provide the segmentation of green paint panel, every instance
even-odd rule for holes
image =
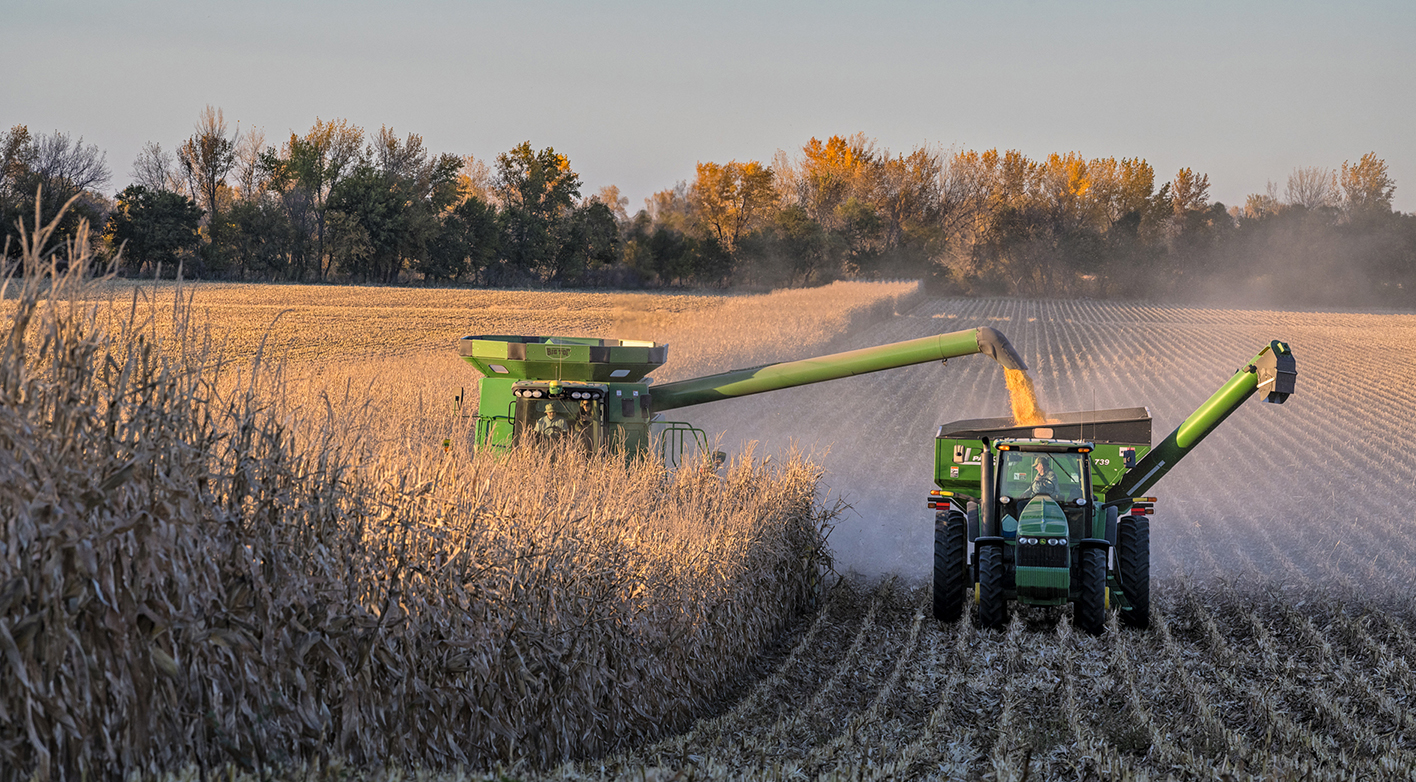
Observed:
[[[1017,567],[1015,572],[1017,600],[1032,605],[1065,605],[1068,601],[1070,585],[1070,569],[1064,568]]]
[[[1182,449],[1188,448],[1195,444],[1252,394],[1257,386],[1257,377],[1254,373],[1242,372],[1234,376],[1185,420],[1175,432],[1175,442]]]
[[[651,342],[579,337],[550,337],[499,335],[464,336],[459,342],[459,354],[487,378],[501,377],[515,379],[580,381],[585,382],[637,382],[667,361],[667,346]]]
[[[1068,533],[1068,523],[1061,507],[1053,500],[1043,497],[1033,497],[1024,508],[1018,519],[1018,534],[1029,536],[1066,537]]]

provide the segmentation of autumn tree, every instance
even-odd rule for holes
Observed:
[[[1310,211],[1328,208],[1334,208],[1338,205],[1340,194],[1336,173],[1320,167],[1298,167],[1287,178],[1284,201],[1287,206],[1296,206]]]
[[[697,176],[689,191],[689,199],[705,233],[710,234],[727,252],[732,253],[743,235],[768,215],[769,210],[776,202],[776,194],[773,187],[773,170],[756,162],[740,163],[732,161],[726,164],[702,163],[697,164]]]
[[[130,174],[134,184],[139,185],[150,191],[166,191],[188,195],[185,180],[172,153],[163,149],[160,143],[147,142],[140,151],[133,164]]]
[[[416,267],[426,260],[429,249],[442,227],[438,215],[457,198],[457,175],[464,162],[455,155],[430,155],[417,133],[400,139],[390,127],[382,128],[361,163],[332,189],[328,201],[329,210],[338,212],[342,269],[356,279],[393,283],[409,262]]]
[[[859,132],[849,137],[832,136],[823,142],[814,137],[803,146],[801,158],[790,180],[794,186],[793,200],[800,204],[807,216],[829,231],[840,227],[838,208],[853,197],[860,204],[870,204],[878,160],[874,143]]]
[[[329,219],[329,198],[346,176],[367,159],[363,130],[342,119],[323,121],[317,118],[311,129],[303,137],[292,132],[280,152],[268,148],[260,157],[258,166],[268,187],[279,196],[289,221],[300,231],[305,240],[292,245],[291,274],[296,279],[303,279],[311,269],[322,279],[328,276],[332,263],[332,255],[328,249]]]
[[[108,202],[99,190],[111,179],[105,156],[95,145],[85,145],[81,137],[75,141],[68,133],[58,132],[33,136],[25,125],[17,125],[0,135],[0,222],[0,233],[10,240],[9,253],[15,256],[19,251],[18,220],[32,227],[37,219],[42,223],[50,222],[71,199],[75,201],[63,215],[57,233],[59,237],[72,236],[83,220],[100,227],[106,217]]]
[[[178,148],[177,159],[189,190],[206,213],[209,220],[215,218],[221,207],[221,190],[227,186],[226,178],[236,163],[236,139],[230,134],[221,109],[208,105],[201,113],[193,135]]]
[[[1343,163],[1339,175],[1343,208],[1351,220],[1390,213],[1395,184],[1389,175],[1386,162],[1376,157],[1375,153],[1370,152],[1363,155],[1356,164]]]
[[[496,208],[477,195],[470,194],[442,215],[440,228],[430,237],[425,256],[413,267],[431,280],[458,280],[469,276],[476,280],[496,258],[500,250],[500,240]]]
[[[590,197],[589,201],[602,203],[609,209],[617,224],[623,224],[628,222],[627,206],[630,200],[621,194],[620,189],[614,185],[605,185],[596,194]]]

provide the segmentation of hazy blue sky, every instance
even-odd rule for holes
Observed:
[[[151,139],[170,149],[189,134],[204,104],[221,107],[229,121],[264,129],[269,144],[308,129],[316,117],[421,134],[430,150],[490,158],[524,140],[566,153],[588,192],[617,183],[636,209],[646,195],[692,176],[696,160],[769,159],[778,148],[794,152],[811,137],[862,131],[897,152],[927,143],[970,148],[1016,148],[1035,158],[1054,151],[1147,158],[1165,180],[1183,165],[1210,174],[1212,196],[1232,205],[1304,164],[1335,168],[1371,150],[1386,159],[1397,183],[1396,208],[1416,212],[1416,2],[874,2],[461,2],[83,2],[0,0],[0,124],[77,134],[105,150],[119,190],[141,145]]]

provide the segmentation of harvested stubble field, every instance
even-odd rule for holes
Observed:
[[[1159,439],[1270,339],[1290,341],[1299,363],[1298,391],[1283,407],[1250,401],[1153,490],[1160,498],[1152,525],[1154,629],[1146,634],[1112,629],[1096,640],[1071,631],[1065,616],[1023,612],[1004,635],[933,622],[920,581],[930,572],[930,518],[921,498],[931,481],[933,433],[945,421],[1008,414],[1002,369],[983,358],[964,359],[706,406],[691,419],[729,437],[762,439],[769,450],[791,438],[816,449],[829,486],[855,507],[831,533],[838,567],[871,577],[845,589],[743,710],[681,742],[623,759],[625,763],[699,768],[721,777],[962,778],[966,779],[1217,778],[1411,779],[1416,773],[1416,712],[1413,708],[1416,604],[1416,452],[1405,445],[1416,426],[1416,314],[1256,311],[1092,302],[928,299],[899,317],[850,333],[839,346],[855,348],[978,325],[992,325],[1007,334],[1030,365],[1041,400],[1054,411],[1148,405]]]
[[[1004,634],[931,620],[926,587],[931,521],[921,496],[930,487],[932,435],[943,421],[1007,413],[1002,369],[981,356],[683,410],[684,418],[724,435],[730,450],[757,439],[757,455],[812,447],[830,493],[853,505],[830,534],[839,572],[860,574],[831,583],[818,611],[796,624],[777,647],[736,682],[716,681],[737,697],[683,731],[655,738],[652,730],[625,727],[635,746],[548,768],[525,762],[498,771],[523,779],[1220,779],[1410,779],[1416,776],[1416,630],[1416,540],[1416,454],[1402,442],[1416,427],[1416,315],[1259,311],[1084,302],[921,299],[915,288],[862,287],[815,297],[803,291],[763,297],[685,297],[682,304],[591,307],[583,328],[540,319],[555,301],[594,294],[552,293],[523,319],[495,329],[463,314],[448,334],[497,332],[611,334],[669,341],[675,362],[661,379],[872,345],[982,325],[1004,331],[1030,364],[1042,403],[1055,411],[1147,405],[1162,437],[1263,344],[1274,337],[1290,342],[1299,361],[1299,390],[1284,407],[1247,403],[1157,487],[1159,514],[1153,522],[1153,630],[1135,633],[1112,626],[1098,639],[1072,631],[1066,612],[1020,612]],[[429,402],[360,420],[382,438],[379,453],[412,453],[455,424],[439,401],[472,380],[454,358],[373,344],[344,356],[359,360],[357,372],[332,360],[305,379],[353,389],[352,397],[422,388]],[[401,766],[455,762],[457,735],[438,735],[437,751],[420,751],[418,731],[390,716],[370,716],[369,730],[383,724],[401,742],[381,755]],[[315,752],[322,769],[294,769],[300,778],[349,773],[337,752]],[[435,612],[433,595],[453,582],[422,584],[413,611]],[[712,482],[647,496],[657,502],[715,491]],[[478,772],[398,771],[371,776],[482,778]],[[518,671],[546,674],[534,666],[508,670],[504,692],[527,699]],[[358,328],[358,305],[329,320],[331,333]],[[569,503],[566,494],[532,491],[542,513]],[[687,520],[715,510],[715,500],[685,500]],[[415,625],[400,618],[398,643],[424,643]],[[777,486],[765,477],[726,482],[743,491]],[[369,667],[393,687],[388,661],[375,654]],[[777,599],[759,578],[745,602]],[[542,703],[537,720],[584,704]],[[442,666],[459,656],[424,645]],[[409,495],[426,484],[401,471]],[[476,488],[508,473],[478,473]],[[615,687],[643,687],[646,681],[620,678]],[[632,633],[609,645],[630,650]],[[799,487],[809,468],[785,483]],[[672,677],[654,686],[671,693]]]

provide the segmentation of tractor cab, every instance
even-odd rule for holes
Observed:
[[[1002,536],[1013,540],[1019,535],[1056,535],[1078,539],[1088,536],[1092,499],[1089,489],[1091,484],[1089,455],[1092,444],[1051,440],[1011,440],[998,443],[998,467],[995,477]],[[1048,530],[1045,520],[1059,516],[1065,520],[1066,528],[1056,531]]]

